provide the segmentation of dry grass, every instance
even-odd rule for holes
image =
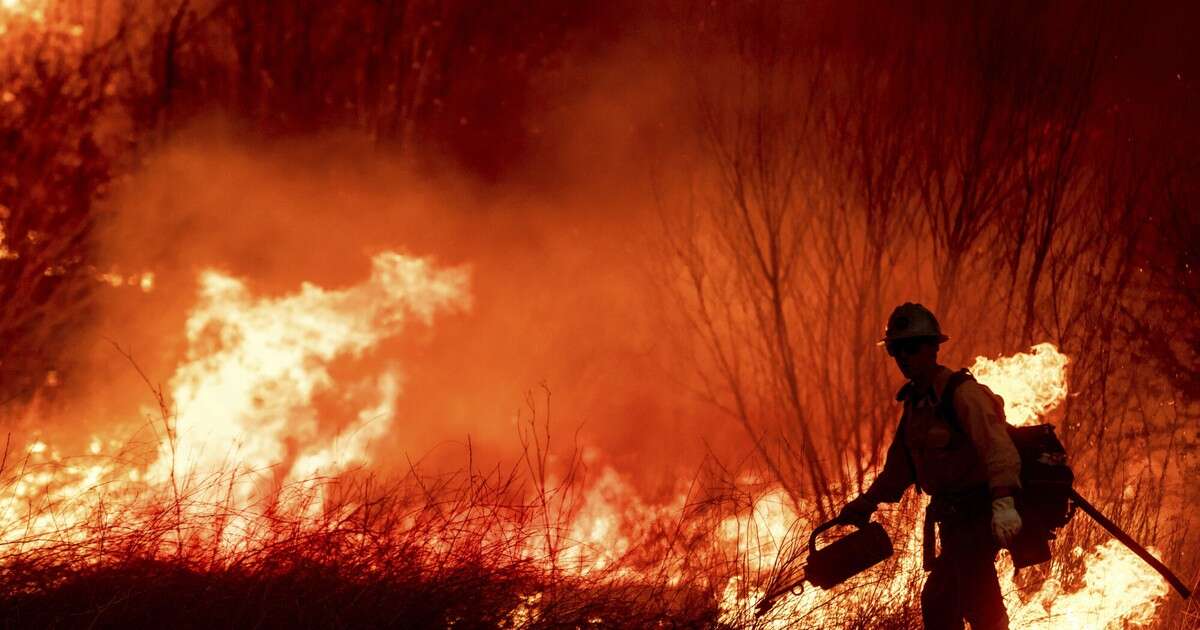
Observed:
[[[238,510],[165,493],[98,504],[82,522],[64,518],[66,529],[12,542],[0,562],[0,617],[6,627],[498,627],[548,627],[604,625],[636,626],[657,621],[668,627],[709,626],[716,616],[713,599],[699,591],[621,577],[622,561],[604,569],[580,574],[573,561],[553,556],[553,550],[582,544],[568,539],[567,517],[543,489],[529,493],[512,478],[468,474],[432,477],[415,472],[383,489],[370,480],[329,482],[323,488],[342,495],[326,505],[319,516],[292,516],[280,497],[269,507]],[[280,493],[314,493],[319,486],[307,485]]]
[[[234,474],[201,478],[171,487],[118,491],[115,477],[96,483],[78,497],[90,506],[79,518],[66,518],[79,504],[28,499],[24,515],[61,518],[62,526],[29,534],[20,518],[0,524],[0,623],[5,627],[535,627],[710,627],[719,624],[718,603],[730,578],[753,587],[767,583],[772,567],[757,567],[746,551],[778,540],[749,523],[731,540],[721,534],[721,524],[747,512],[762,492],[731,482],[740,476],[715,466],[704,468],[679,509],[634,514],[620,525],[631,533],[627,550],[597,549],[572,531],[589,482],[574,465],[552,482],[537,437],[526,437],[526,459],[511,469],[434,475],[415,466],[387,483],[361,472],[280,489],[254,508],[236,508],[211,498]],[[42,391],[49,373],[70,379],[72,340],[87,327],[98,270],[91,235],[97,198],[149,148],[194,116],[219,108],[268,130],[302,133],[324,130],[330,120],[366,132],[383,144],[403,146],[457,124],[472,103],[451,103],[454,62],[481,75],[493,74],[458,56],[462,42],[439,37],[382,61],[376,54],[390,36],[421,42],[421,21],[380,28],[344,68],[336,54],[362,23],[379,24],[379,3],[302,3],[284,16],[261,10],[253,3],[217,3],[215,12],[189,11],[187,3],[157,2],[116,20],[104,38],[79,40],[60,29],[14,25],[0,46],[0,216],[5,236],[0,254],[0,403],[21,402]],[[1127,473],[1130,451],[1181,455],[1195,449],[1193,406],[1162,427],[1130,393],[1153,391],[1162,373],[1128,375],[1123,362],[1138,355],[1139,328],[1113,342],[1110,318],[1087,315],[1077,373],[1090,395],[1066,411],[1087,478],[1100,480],[1087,496],[1143,541],[1165,541],[1164,560],[1194,578],[1200,565],[1186,520],[1163,517],[1170,475],[1195,476],[1195,460],[1145,461],[1146,474]],[[877,572],[820,599],[811,614],[826,614],[826,628],[916,628],[916,584],[898,594],[884,587],[901,567],[899,557]],[[1162,627],[1199,628],[1197,613],[1172,597],[1159,622]],[[305,55],[333,65],[313,75],[346,79],[327,88],[341,97],[330,99],[307,83]],[[522,58],[527,45],[498,37],[503,29],[484,28],[491,57]],[[1062,547],[1095,545],[1104,535],[1078,518],[1062,536]],[[46,472],[6,459],[0,495],[31,474]],[[323,25],[333,35],[297,48],[288,37],[302,25]],[[916,523],[915,504],[907,503],[888,518],[893,536]],[[394,75],[396,91],[384,93],[356,79],[372,72]],[[1055,573],[1069,585],[1081,575],[1079,562],[1062,553]],[[611,556],[603,568],[582,572],[575,553]],[[448,71],[435,77],[408,55],[445,62]],[[297,517],[294,507],[318,505],[317,516]],[[1172,289],[1169,304],[1196,293]],[[522,67],[499,73],[497,82],[522,73]],[[239,26],[247,41],[226,41]],[[1190,483],[1183,504],[1200,498]],[[1174,386],[1195,398],[1194,383]],[[730,624],[749,627],[755,620],[742,616]],[[820,627],[815,621],[793,619],[798,627]],[[244,542],[233,546],[218,543],[227,536]],[[1082,290],[1089,310],[1096,298]]]

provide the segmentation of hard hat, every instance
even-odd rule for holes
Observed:
[[[940,342],[948,341],[949,337],[943,334],[936,318],[930,310],[918,303],[907,302],[894,309],[888,320],[885,336],[880,340],[880,344],[906,339],[917,338],[935,338]]]

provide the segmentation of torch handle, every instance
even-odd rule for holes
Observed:
[[[1073,503],[1092,518],[1119,541],[1141,558],[1161,575],[1186,599],[1190,598],[1191,591],[1178,576],[1118,526],[1072,489],[1070,495]]]

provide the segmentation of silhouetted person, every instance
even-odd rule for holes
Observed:
[[[896,308],[890,317],[883,343],[908,381],[896,396],[903,404],[903,414],[882,471],[865,493],[846,504],[837,519],[848,524],[865,524],[880,502],[895,503],[912,483],[931,496],[924,527],[924,561],[929,574],[921,594],[922,615],[927,630],[961,629],[965,618],[974,630],[990,630],[1009,627],[994,562],[999,546],[1007,546],[1022,527],[1012,494],[1019,489],[1020,458],[1005,428],[1002,401],[987,388],[971,379],[957,381],[950,401],[940,399],[954,373],[937,362],[938,346],[947,340],[933,314],[920,304],[906,303]],[[933,535],[935,524],[940,535],[941,554],[934,558]]]

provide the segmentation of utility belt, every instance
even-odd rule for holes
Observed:
[[[933,494],[924,514],[922,556],[924,569],[928,571],[932,569],[937,556],[936,551],[936,524],[940,524],[944,527],[966,526],[974,520],[990,514],[991,506],[990,488],[986,484],[957,492]]]

